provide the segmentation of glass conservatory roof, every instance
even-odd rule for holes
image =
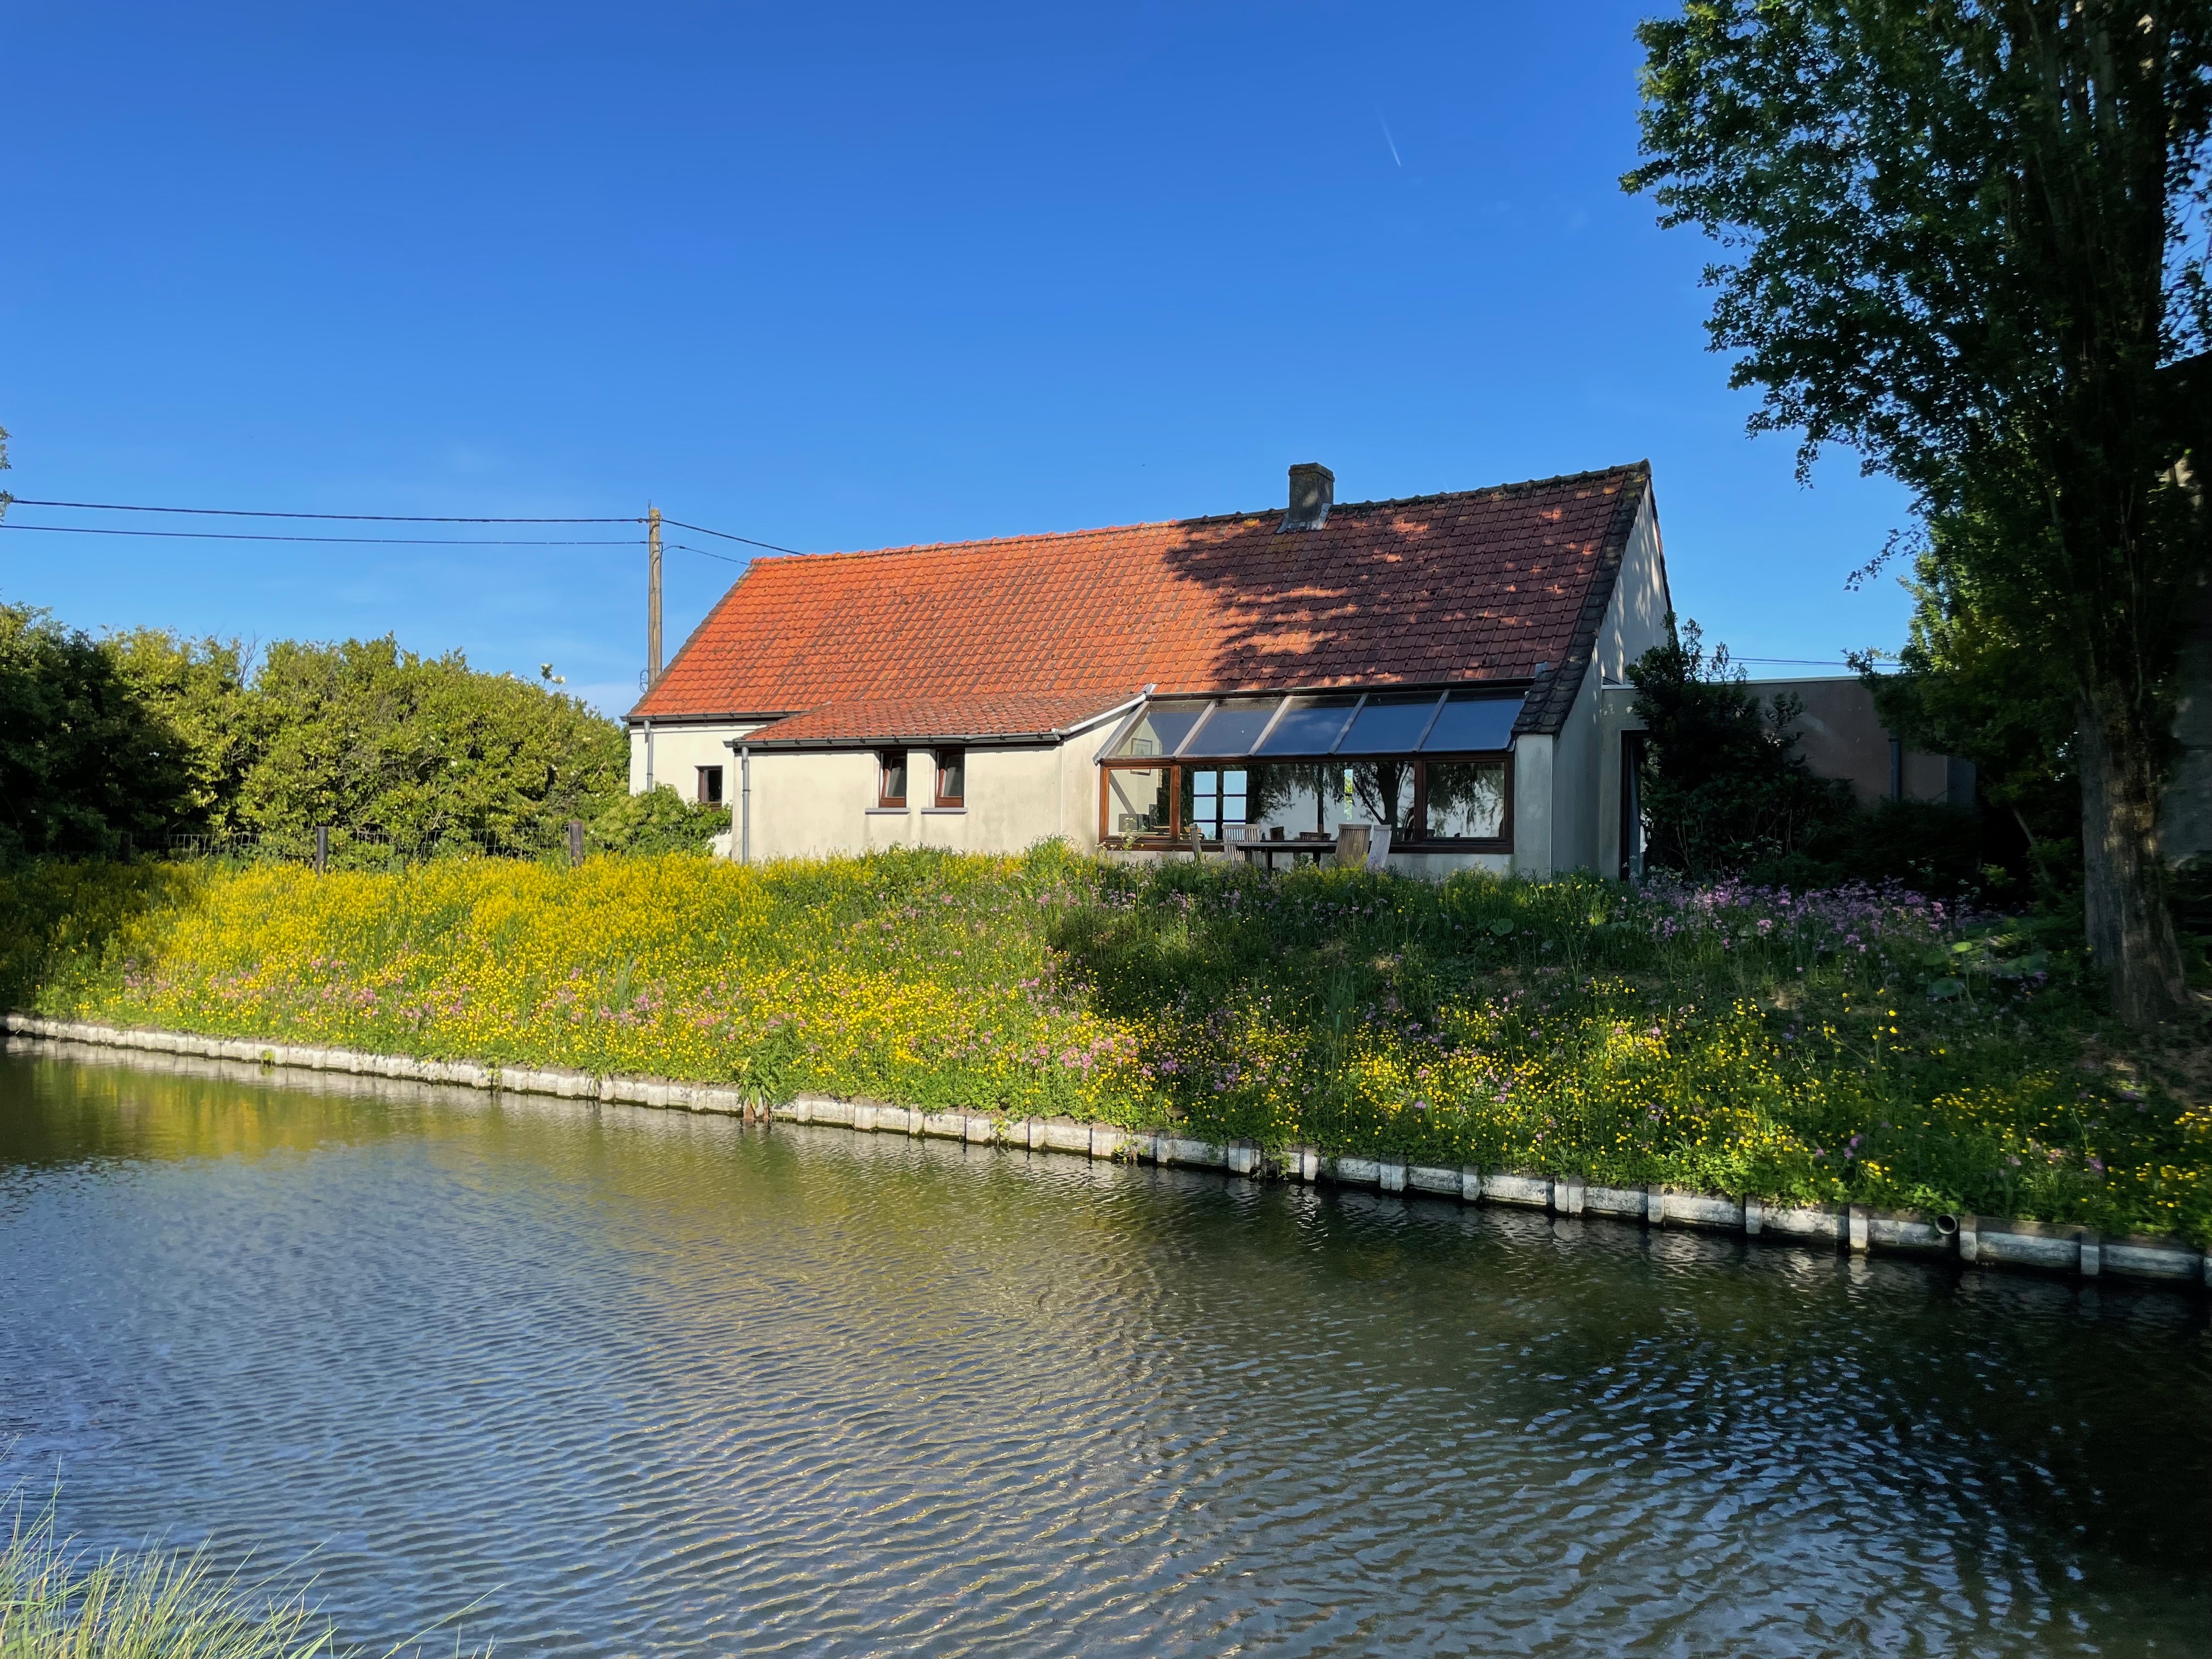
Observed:
[[[1148,702],[1133,715],[1105,758],[1111,760],[1158,758],[1315,760],[1334,757],[1498,752],[1508,749],[1524,698],[1518,693],[1455,690],[1437,692],[1269,696],[1194,699],[1164,699]]]

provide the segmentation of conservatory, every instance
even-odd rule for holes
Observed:
[[[1510,852],[1514,727],[1524,705],[1522,693],[1467,689],[1410,691],[1149,699],[1130,713],[1100,753],[1099,841],[1130,849],[1198,844],[1217,848],[1250,840],[1331,840],[1343,824],[1388,828],[1395,851]]]

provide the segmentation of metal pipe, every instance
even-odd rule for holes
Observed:
[[[739,862],[750,865],[750,746],[740,744],[738,750],[739,757],[740,784]]]
[[[648,718],[643,723],[645,744],[645,765],[644,792],[650,794],[655,787],[654,762],[654,736],[652,720]]]

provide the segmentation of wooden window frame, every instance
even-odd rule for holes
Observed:
[[[962,745],[950,745],[930,750],[933,772],[933,798],[934,807],[939,810],[963,809],[967,750]],[[945,771],[945,760],[947,756],[957,757],[961,777],[961,793],[951,795],[945,794],[943,785]]]
[[[1181,788],[1182,765],[1172,760],[1157,757],[1146,758],[1126,758],[1099,762],[1100,780],[1098,825],[1101,843],[1148,848],[1188,847],[1188,842],[1182,839]],[[1132,837],[1111,828],[1111,773],[1117,771],[1163,772],[1167,773],[1170,830],[1164,836],[1158,831]]]
[[[908,792],[911,785],[911,751],[902,749],[884,749],[877,751],[878,771],[878,798],[877,805],[879,810],[904,810],[908,803]],[[892,769],[890,757],[896,755],[900,757],[899,771],[902,787],[896,797],[889,792]]]
[[[696,769],[695,801],[700,805],[724,805],[727,804],[726,797],[722,793],[726,781],[723,767],[718,765],[699,765]],[[711,774],[716,793],[711,799],[708,793],[708,783]]]

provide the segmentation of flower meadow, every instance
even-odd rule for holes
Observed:
[[[1630,888],[1577,875],[1541,884],[1466,875],[1437,884],[1352,872],[1106,864],[1048,844],[1017,857],[900,853],[744,868],[692,855],[592,858],[577,869],[473,859],[320,877],[293,866],[46,864],[0,879],[0,990],[10,1006],[48,1015],[416,1054],[733,1083],[771,1101],[811,1092],[1021,1116],[1061,1115],[1261,1143],[1797,1200],[2018,1216],[2212,1242],[2212,1115],[2201,1094],[2202,1030],[2131,1047],[2095,1011],[2077,957],[2020,926],[1894,890]]]

